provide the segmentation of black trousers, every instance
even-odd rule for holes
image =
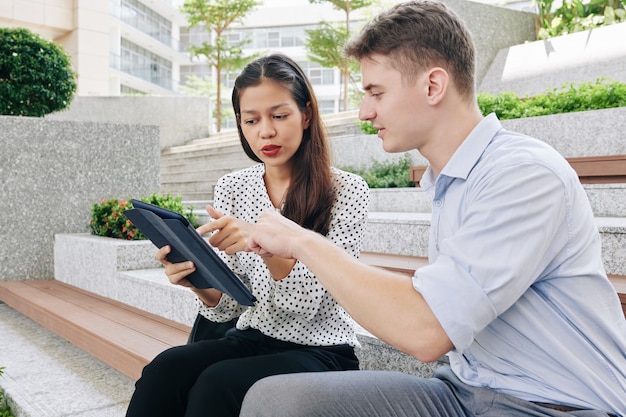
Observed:
[[[200,314],[198,313],[191,330],[187,343],[191,343],[202,340],[218,339],[224,337],[228,330],[235,327],[238,319],[236,318],[226,322],[220,323],[209,320]]]
[[[358,361],[350,345],[323,346],[306,346],[277,340],[266,336],[254,329],[240,330],[233,328],[222,339],[203,340],[182,346],[174,347],[163,352],[144,368],[141,378],[136,382],[136,388],[127,411],[127,417],[179,417],[238,416],[246,391],[257,381],[267,376],[290,373],[347,370],[358,370]]]

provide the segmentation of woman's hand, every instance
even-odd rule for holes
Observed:
[[[173,284],[191,288],[193,285],[186,277],[190,274],[195,271],[195,265],[190,261],[178,263],[172,263],[167,260],[167,256],[171,251],[171,247],[167,245],[159,249],[156,254],[156,259],[163,264],[167,276],[170,282]]]
[[[206,289],[197,289],[186,277],[196,270],[195,265],[190,261],[178,263],[172,263],[167,260],[167,256],[171,251],[170,245],[166,245],[159,249],[155,257],[158,261],[162,263],[165,269],[165,273],[172,284],[186,287],[192,290],[204,304],[210,307],[214,307],[218,304],[222,294],[221,291],[212,288]]]
[[[202,235],[209,233],[213,233],[208,240],[210,244],[229,255],[245,250],[252,226],[252,224],[236,218],[232,216],[226,216],[213,208],[208,204],[207,209],[208,214],[212,217],[213,221],[199,227],[197,231]]]

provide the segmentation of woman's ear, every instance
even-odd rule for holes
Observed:
[[[303,130],[306,130],[310,125],[312,114],[311,104],[309,100],[306,105],[306,108],[303,114]]]
[[[448,90],[449,76],[448,72],[444,69],[440,67],[434,67],[430,69],[428,76],[428,101],[432,104],[438,104],[443,98]]]

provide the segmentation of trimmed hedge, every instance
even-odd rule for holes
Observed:
[[[37,35],[25,28],[0,28],[0,114],[5,115],[42,117],[47,114],[67,108],[70,104],[76,90],[76,75],[71,66],[70,58],[60,46]]]

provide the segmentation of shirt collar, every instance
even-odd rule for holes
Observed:
[[[480,121],[461,144],[444,167],[440,175],[452,178],[458,178],[466,180],[473,168],[478,162],[485,150],[502,126],[495,113],[491,113]],[[421,188],[428,189],[433,186],[436,180],[429,165],[420,182]]]

